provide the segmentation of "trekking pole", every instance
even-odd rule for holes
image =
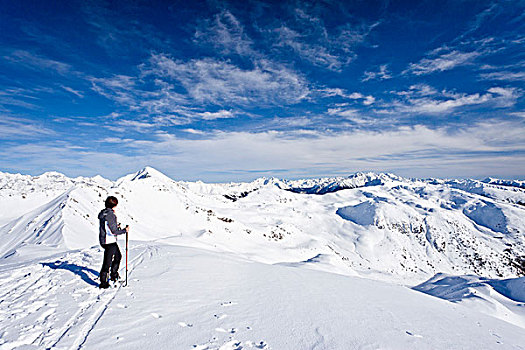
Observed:
[[[126,262],[125,279],[125,285],[123,286],[127,286],[128,282],[128,232],[126,232],[126,243],[125,247],[126,251]]]

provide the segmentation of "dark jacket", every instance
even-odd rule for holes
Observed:
[[[125,229],[120,229],[117,220],[116,216],[113,209],[109,208],[106,208],[100,212],[98,216],[99,222],[99,241],[101,245],[113,243],[116,243],[116,236],[127,233]]]

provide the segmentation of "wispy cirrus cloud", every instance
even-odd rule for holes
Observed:
[[[339,88],[323,88],[316,91],[320,92],[324,97],[330,97],[337,96],[341,97],[345,99],[354,100],[360,100],[363,104],[367,106],[372,104],[375,102],[375,98],[371,95],[365,95],[359,92],[354,92],[350,93],[343,89]]]
[[[306,99],[310,93],[309,83],[304,77],[283,65],[264,59],[254,60],[251,68],[241,68],[228,61],[209,58],[186,60],[177,60],[165,54],[152,54],[148,61],[138,66],[139,76],[119,75],[100,78],[91,77],[92,90],[120,105],[127,107],[129,112],[138,113],[148,113],[150,121],[159,127],[168,126],[184,125],[196,120],[216,120],[234,118],[240,114],[249,115],[250,113],[242,109],[251,106],[266,107],[296,104]],[[131,119],[135,122],[145,122],[141,116]],[[127,126],[136,128],[137,125],[128,124]],[[119,129],[127,125],[120,124]]]
[[[525,71],[498,71],[494,72],[484,73],[480,74],[480,78],[484,80],[488,80],[509,81],[525,81]]]
[[[292,20],[272,30],[277,36],[274,47],[289,48],[301,59],[308,62],[313,65],[334,71],[340,71],[355,58],[355,50],[356,46],[363,43],[372,30],[381,23],[377,22],[371,24],[363,23],[353,25],[348,23],[329,30],[322,19],[311,14],[307,13],[305,9],[296,8]]]
[[[329,108],[326,113],[330,116],[335,116],[343,118],[344,121],[348,121],[358,126],[368,126],[373,124],[377,124],[378,121],[363,114],[363,111],[353,108],[343,106],[339,106],[341,107]]]
[[[94,91],[107,98],[115,101],[121,104],[128,105],[135,108],[141,98],[141,91],[136,88],[137,84],[137,80],[135,77],[124,75],[114,75],[110,77],[100,78],[95,77],[89,78],[92,84],[92,88]]]
[[[19,107],[30,110],[37,110],[41,109],[40,104],[44,96],[52,96],[58,92],[54,88],[47,86],[35,86],[33,87],[12,87],[6,88],[0,91],[0,106],[3,106],[3,111],[8,111],[7,106]]]
[[[42,124],[30,119],[17,116],[13,116],[2,114],[0,117],[0,140],[4,141],[8,140],[25,139],[29,139],[49,135],[55,135],[54,131],[43,126]]]
[[[25,109],[35,110],[40,108],[35,102],[35,100],[31,100],[32,97],[14,95],[8,92],[4,91],[0,91],[0,105],[1,111],[10,111],[9,107],[10,108],[15,107],[21,107]]]
[[[458,42],[463,40],[469,36],[477,31],[488,18],[494,17],[497,12],[499,12],[499,8],[497,3],[491,3],[488,7],[484,9],[475,16],[473,20],[468,23],[467,30],[461,34],[461,35],[454,39],[454,41]]]
[[[469,52],[463,52],[454,50],[449,52],[436,55],[435,54],[428,58],[423,58],[417,63],[410,63],[407,69],[402,74],[427,75],[436,72],[440,72],[452,69],[456,67],[470,64],[473,60],[481,55],[481,53],[475,51]]]
[[[169,37],[165,35],[152,24],[146,21],[137,14],[133,15],[129,13],[127,15],[123,15],[120,8],[114,8],[110,2],[92,2],[88,3],[81,3],[80,9],[83,14],[82,19],[89,25],[88,30],[96,34],[96,43],[105,50],[105,53],[113,57],[121,55],[133,55],[133,51],[140,50],[146,52],[156,48],[161,48],[172,43]]]
[[[251,103],[256,102],[262,105],[273,104],[293,104],[305,99],[309,92],[308,82],[303,77],[292,70],[280,64],[263,59],[256,61],[252,69],[244,69],[225,61],[208,58],[186,61],[176,60],[164,54],[153,54],[150,59],[148,66],[144,68],[144,74],[149,75],[179,83],[185,90],[190,98],[201,103],[220,105],[229,104],[245,105]]]
[[[427,84],[421,83],[417,83],[419,84],[414,84],[410,86],[407,90],[395,91],[391,91],[390,93],[395,95],[402,96],[414,97],[421,96],[429,96],[438,95],[439,91],[435,88]]]
[[[402,99],[395,99],[391,102],[383,103],[377,111],[381,113],[396,113],[425,114],[436,115],[449,113],[457,110],[463,107],[485,105],[500,108],[509,107],[515,105],[518,98],[524,94],[520,89],[509,87],[495,87],[489,88],[486,92],[470,94],[445,91],[447,90],[439,91],[425,84],[412,85],[408,90],[391,92],[391,93],[402,97]]]
[[[339,71],[345,63],[340,57],[334,54],[330,53],[330,51],[327,47],[320,44],[310,44],[301,34],[294,30],[285,26],[273,30],[278,34],[278,41],[276,45],[282,47],[288,47],[297,53],[299,57],[313,64],[314,65],[324,67],[331,70]]]
[[[67,75],[72,73],[72,69],[71,65],[39,55],[33,53],[25,50],[13,50],[9,54],[2,56],[6,61],[21,67],[42,71],[49,71],[57,73],[61,75]]]
[[[84,96],[84,95],[81,91],[77,90],[74,89],[68,86],[60,85],[61,88],[70,93],[80,98],[83,98]]]
[[[204,43],[209,44],[218,49],[221,53],[226,55],[234,53],[243,56],[260,56],[253,48],[253,41],[245,32],[244,27],[239,20],[228,10],[224,10],[214,16],[213,20],[204,20],[197,28],[194,35],[194,40],[199,43]]]
[[[361,80],[363,82],[365,82],[371,80],[383,80],[390,79],[393,77],[392,76],[388,69],[388,64],[384,64],[379,66],[379,70],[377,71],[365,71]]]

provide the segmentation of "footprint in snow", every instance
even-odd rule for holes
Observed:
[[[266,342],[262,341],[258,342],[260,343],[254,344],[252,346],[258,349],[268,349],[268,346]]]
[[[406,334],[417,338],[423,338],[423,336],[413,333],[409,331],[406,331]]]
[[[226,330],[223,328],[215,328],[215,331],[223,333],[229,333],[233,334],[237,332],[237,329],[236,328],[232,328],[228,330]]]
[[[225,307],[230,306],[237,305],[237,303],[230,301],[226,301],[228,302],[222,302],[220,305]]]
[[[242,346],[240,341],[234,340],[232,340],[222,345],[219,349],[222,350],[239,350],[243,349],[243,346]]]

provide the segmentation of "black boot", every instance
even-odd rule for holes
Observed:
[[[103,288],[104,289],[109,288],[108,275],[108,273],[107,272],[104,272],[100,273],[100,283],[99,288]]]
[[[110,280],[114,282],[118,281],[119,277],[120,277],[118,272],[113,272],[112,271]]]

